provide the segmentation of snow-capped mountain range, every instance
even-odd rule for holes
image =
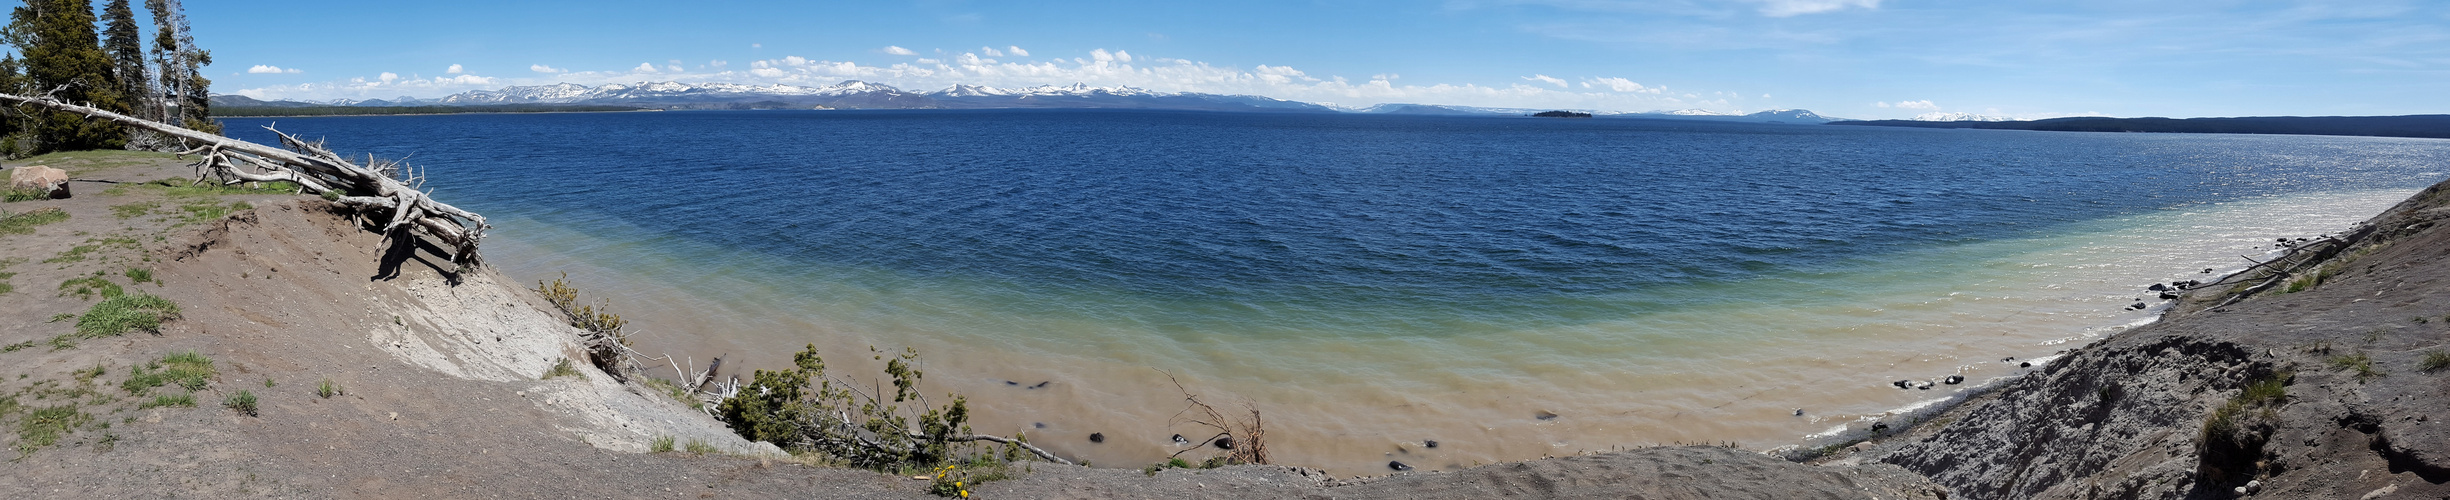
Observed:
[[[1131,87],[1096,87],[1080,84],[1009,89],[961,84],[936,92],[914,92],[880,84],[853,80],[822,87],[712,83],[648,82],[594,86],[566,83],[471,91],[433,99],[403,97],[387,100],[338,100],[305,104],[348,106],[466,106],[534,104],[609,105],[669,109],[970,109],[993,108],[1127,108],[1235,111],[1333,112],[1328,107],[1260,96],[1157,92]],[[230,99],[237,105],[277,105],[281,101],[251,103]]]
[[[1929,121],[1952,122],[1963,121],[1986,122],[2015,121],[2011,118],[1997,117],[1961,112],[1932,112],[1918,115],[1911,119],[1915,121]]]
[[[1412,104],[1383,104],[1359,108],[1317,104],[1250,95],[1159,92],[1131,87],[1097,87],[1079,83],[1018,88],[958,85],[931,92],[915,92],[880,84],[854,80],[821,87],[716,83],[647,82],[594,86],[566,83],[471,91],[432,99],[409,97],[366,100],[340,100],[316,102],[262,101],[235,95],[215,96],[216,105],[232,107],[590,105],[669,109],[984,109],[1007,108],[1102,108],[1285,112],[1331,112],[1466,115],[1529,115],[1549,109]],[[1603,117],[1673,119],[1818,124],[1835,120],[1804,110],[1776,110],[1747,114],[1729,114],[1697,109],[1612,113],[1582,110]]]

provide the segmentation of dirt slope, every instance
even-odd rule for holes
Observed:
[[[2291,294],[2283,287],[2221,309],[2181,314],[2079,350],[2032,375],[1936,417],[1862,458],[1897,464],[1927,475],[1965,498],[2450,498],[2450,424],[2442,421],[2450,396],[2450,313],[2450,224],[2450,182],[2437,185],[2369,222],[2376,231],[2330,263],[2336,273]],[[2285,395],[2246,396],[2248,385],[2267,382]]]

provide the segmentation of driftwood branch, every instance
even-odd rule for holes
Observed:
[[[1169,372],[1160,369],[1184,396],[1188,406],[1173,418],[1174,423],[1187,423],[1216,430],[1216,434],[1190,447],[1172,454],[1170,458],[1214,444],[1227,450],[1226,458],[1233,463],[1256,464],[1268,464],[1263,423],[1260,412],[1248,403],[1243,405],[1248,414],[1247,419],[1240,420],[1230,419],[1212,406],[1201,401],[1184,386]],[[1199,414],[1185,417],[1194,412]]]
[[[225,183],[242,182],[293,182],[305,193],[339,197],[337,203],[367,212],[387,211],[390,216],[377,219],[389,239],[419,234],[453,248],[452,262],[467,268],[482,265],[478,247],[489,224],[479,215],[435,200],[416,186],[421,178],[397,162],[371,160],[363,166],[324,149],[321,144],[304,141],[268,126],[288,149],[247,142],[84,105],[56,100],[49,95],[31,96],[0,93],[0,103],[53,109],[111,121],[136,129],[161,134],[195,146],[179,155],[201,155],[195,166],[199,183],[214,177]]]

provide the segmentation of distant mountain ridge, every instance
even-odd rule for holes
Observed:
[[[213,105],[240,108],[488,106],[519,105],[582,105],[669,109],[1142,109],[1316,113],[1341,112],[1420,115],[1528,116],[1554,108],[1512,108],[1394,103],[1359,108],[1339,107],[1259,96],[1153,91],[1132,87],[1098,87],[1081,84],[1007,88],[959,84],[934,92],[916,92],[869,82],[852,80],[821,87],[716,83],[645,82],[594,86],[566,83],[470,91],[432,99],[403,96],[393,99],[302,101],[264,101],[237,95],[213,95]],[[1776,110],[1740,115],[1691,109],[1612,114],[1591,110],[1570,110],[1610,118],[1684,119],[1773,123],[1821,124],[1834,120],[1803,110]]]
[[[1832,123],[1838,125],[1932,128],[1964,128],[2047,131],[2197,133],[2370,136],[2450,139],[2450,115],[2406,115],[2402,116],[2256,117],[2197,118],[2179,119],[2151,117],[2143,118],[2076,117],[2025,121],[1950,121],[1904,120],[1848,121]]]
[[[362,106],[482,106],[532,104],[597,105],[669,109],[910,109],[1105,108],[1276,112],[1334,112],[1325,106],[1260,96],[1157,92],[1131,87],[1096,87],[1080,84],[1009,89],[961,84],[936,92],[913,92],[886,85],[853,80],[822,87],[712,83],[648,82],[594,86],[565,83],[471,91],[433,99],[406,97],[388,100],[340,100],[325,102],[267,101],[232,95],[214,96],[215,105],[246,107]]]

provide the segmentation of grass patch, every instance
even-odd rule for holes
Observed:
[[[329,378],[325,378],[319,384],[316,390],[315,394],[319,397],[326,399],[339,395],[345,394],[345,390],[339,385],[335,383]]]
[[[690,390],[682,387],[677,382],[651,377],[644,377],[643,385],[663,393],[674,400],[682,403],[694,410],[703,410],[704,403],[692,395]]]
[[[17,447],[21,453],[30,453],[36,449],[56,443],[59,438],[91,420],[92,416],[79,410],[75,404],[39,408],[31,412],[19,422]]]
[[[0,352],[13,352],[32,347],[37,343],[33,341],[26,341],[4,346],[0,346]]]
[[[670,436],[660,436],[651,441],[651,452],[656,453],[662,453],[674,451],[675,438]]]
[[[60,208],[51,207],[41,209],[11,214],[0,211],[0,235],[19,234],[32,234],[35,227],[64,221],[69,219],[69,214]]]
[[[132,283],[142,283],[155,281],[151,270],[146,268],[130,268],[122,274],[130,279]]]
[[[193,407],[197,405],[193,393],[183,393],[174,395],[159,395],[152,400],[139,405],[139,409],[148,409],[160,407]]]
[[[687,452],[698,455],[704,455],[714,453],[718,451],[715,447],[703,441],[694,439],[688,442],[684,447]]]
[[[0,272],[0,294],[6,294],[13,291],[13,286],[5,281],[6,280],[14,277],[16,273]]]
[[[297,184],[285,181],[265,182],[244,182],[226,185],[214,182],[197,184],[193,180],[173,177],[147,182],[144,186],[162,188],[167,195],[182,197],[214,197],[224,195],[263,194],[295,194],[301,187]]]
[[[97,271],[95,275],[65,280],[58,287],[60,296],[74,295],[81,299],[90,299],[97,295],[105,299],[115,298],[123,295],[122,287],[106,279]]]
[[[76,246],[50,259],[45,259],[43,263],[69,263],[83,261],[88,254],[111,247],[121,247],[131,249],[138,249],[138,243],[131,238],[115,237],[114,238],[88,239],[85,244]]]
[[[2434,350],[2425,353],[2419,364],[2419,371],[2427,373],[2436,372],[2450,367],[2450,352],[2446,352],[2441,350]]]
[[[549,379],[562,376],[566,376],[584,379],[586,378],[583,373],[575,369],[572,362],[568,358],[563,358],[558,360],[555,364],[542,374],[541,379]]]
[[[159,201],[149,201],[110,206],[114,215],[119,218],[126,219],[148,215],[160,207]]]
[[[22,188],[12,187],[10,188],[0,189],[0,201],[8,202],[35,201],[49,199],[49,190],[37,188]]]
[[[162,321],[178,317],[180,311],[177,305],[166,299],[147,294],[137,294],[112,297],[95,304],[77,320],[77,335],[86,338],[96,338],[120,335],[132,330],[158,332]]]
[[[224,400],[224,406],[250,416],[258,416],[260,411],[258,397],[246,390],[242,390]]]
[[[2361,352],[2354,354],[2333,356],[2327,360],[2328,364],[2335,369],[2351,371],[2360,383],[2375,378],[2385,377],[2387,373],[2374,368],[2372,360],[2369,355]]]
[[[2202,451],[2198,457],[2199,474],[2213,482],[2224,484],[2238,478],[2251,477],[2256,469],[2264,446],[2279,424],[2278,408],[2287,402],[2286,386],[2293,380],[2293,373],[2281,372],[2268,377],[2249,382],[2239,393],[2208,415],[2199,435]]]
[[[250,204],[242,201],[224,205],[215,200],[203,200],[181,205],[181,210],[188,212],[186,222],[203,222],[221,219],[233,212],[247,210],[253,208]]]
[[[171,384],[175,384],[191,392],[203,390],[207,385],[209,379],[217,374],[213,361],[193,351],[174,353],[151,362],[133,367],[130,379],[122,384],[122,388],[132,395],[141,395],[153,388]]]

